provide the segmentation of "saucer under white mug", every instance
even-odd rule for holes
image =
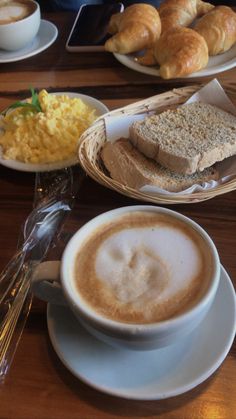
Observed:
[[[192,389],[210,377],[222,363],[231,348],[236,332],[236,300],[234,288],[225,269],[221,266],[221,277],[219,287],[213,304],[204,320],[197,329],[179,343],[158,350],[146,351],[139,351],[116,349],[98,340],[86,331],[75,318],[69,308],[55,305],[48,305],[47,316],[48,331],[53,346],[62,363],[80,380],[98,390],[114,396],[137,400],[158,400],[182,394]]]
[[[5,63],[14,62],[25,59],[40,53],[49,47],[56,39],[58,35],[58,30],[56,26],[52,23],[46,20],[41,19],[41,21],[38,33],[32,41],[22,49],[15,51],[7,51],[0,49],[0,63]]]

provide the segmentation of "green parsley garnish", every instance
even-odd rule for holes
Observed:
[[[30,88],[31,94],[31,103],[19,101],[17,101],[8,107],[6,111],[4,112],[6,112],[11,109],[15,109],[21,107],[26,108],[31,111],[36,112],[34,113],[42,112],[42,109],[38,98],[38,94],[35,92],[34,88]]]

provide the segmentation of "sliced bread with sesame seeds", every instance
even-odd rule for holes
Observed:
[[[130,128],[130,139],[134,146],[140,150],[146,157],[151,158],[159,163],[163,166],[177,173],[184,174],[192,174],[197,171],[201,171],[219,161],[236,154],[236,117],[214,106],[199,102],[181,105],[174,110],[168,110],[156,115],[149,116],[142,120],[133,123]]]
[[[111,142],[106,142],[101,152],[101,156],[105,166],[112,178],[124,185],[135,189],[139,189],[145,185],[153,185],[165,190],[172,192],[178,192],[188,188],[194,184],[201,184],[204,182],[211,180],[217,180],[219,177],[218,173],[214,167],[206,169],[202,172],[191,175],[182,175],[176,174],[163,167],[154,161],[147,158],[132,145],[128,139],[122,138],[113,143]]]

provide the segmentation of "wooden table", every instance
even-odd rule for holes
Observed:
[[[35,298],[24,332],[5,383],[0,389],[0,419],[40,419],[81,418],[85,419],[126,418],[217,419],[236,419],[236,348],[235,344],[219,369],[205,382],[193,390],[180,396],[161,401],[132,401],[109,396],[92,389],[74,377],[62,364],[53,350],[48,336],[46,320],[46,305]],[[100,99],[111,109],[116,108],[143,98],[180,86],[206,82],[212,78],[182,80],[167,82],[157,78],[137,73],[123,66],[109,53],[87,53],[71,54],[65,51],[65,42],[74,17],[74,13],[47,14],[45,18],[55,23],[59,30],[58,39],[49,49],[31,58],[17,62],[0,65],[0,105],[2,110],[15,100],[27,97],[29,86],[33,86],[37,89],[46,88],[49,92],[62,91],[71,91],[84,93]],[[34,185],[34,175],[15,171],[0,167],[0,195],[1,199],[0,216],[0,268],[4,267],[15,251],[19,232],[22,224],[32,208]],[[201,224],[213,238],[219,251],[222,263],[236,286],[236,190],[203,203],[184,205],[173,205],[171,208],[188,216]],[[121,206],[138,204],[139,202],[102,187],[86,176],[80,190],[74,212],[78,227],[94,216],[107,210]],[[230,87],[236,92],[236,69],[216,75],[224,87]]]

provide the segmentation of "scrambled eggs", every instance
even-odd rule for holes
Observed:
[[[64,160],[75,155],[78,140],[81,135],[92,123],[97,117],[94,109],[87,105],[80,98],[70,98],[65,95],[58,96],[49,94],[46,90],[39,91],[38,98],[42,111],[35,113],[29,108],[18,108],[8,113],[2,118],[1,125],[4,131],[0,137],[0,144],[2,147],[4,158],[17,160],[29,163],[49,163]]]

